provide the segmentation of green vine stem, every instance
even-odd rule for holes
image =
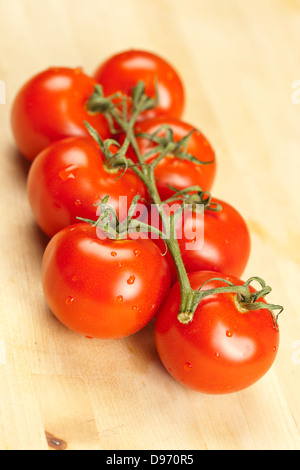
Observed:
[[[120,222],[115,209],[108,203],[109,195],[108,195],[95,205],[100,207],[100,216],[96,221],[89,219],[78,217],[76,219],[89,223],[92,227],[97,227],[107,234],[111,239],[122,239],[126,238],[128,234],[140,232],[150,232],[155,234],[164,239],[165,235],[162,231],[139,220],[134,218],[134,214],[139,200],[142,198],[139,194],[135,196],[129,208],[127,216],[124,221]]]
[[[88,130],[100,146],[105,156],[107,168],[111,170],[117,168],[132,169],[143,182],[147,188],[152,203],[156,205],[163,227],[170,227],[168,237],[157,229],[132,218],[135,206],[139,196],[135,198],[130,208],[126,221],[119,223],[116,214],[107,208],[107,199],[101,202],[105,205],[102,216],[96,222],[82,219],[106,230],[109,235],[117,238],[121,238],[131,231],[145,231],[155,233],[164,239],[176,267],[181,295],[181,301],[177,319],[182,323],[186,324],[192,321],[195,311],[202,299],[209,295],[221,293],[236,293],[235,299],[240,310],[246,311],[264,308],[269,309],[274,323],[277,327],[277,319],[284,307],[259,301],[272,290],[261,278],[252,277],[241,286],[237,286],[230,282],[223,279],[215,278],[227,283],[227,286],[213,289],[201,290],[204,285],[198,290],[192,289],[182,258],[175,230],[175,216],[168,216],[163,209],[163,204],[180,199],[184,202],[195,204],[203,204],[206,210],[218,211],[222,209],[220,205],[212,202],[210,193],[203,191],[198,187],[191,187],[181,191],[176,191],[172,197],[163,202],[158,192],[155,180],[154,171],[160,160],[170,152],[179,157],[188,159],[198,164],[208,164],[213,162],[202,162],[186,152],[188,140],[192,131],[179,142],[174,142],[172,129],[166,129],[165,137],[158,137],[158,131],[151,135],[142,135],[155,145],[146,156],[141,154],[139,148],[134,130],[137,119],[140,113],[157,105],[157,96],[153,99],[144,94],[144,82],[140,82],[133,88],[131,97],[120,97],[117,93],[109,97],[104,97],[102,87],[97,85],[87,104],[87,110],[92,113],[101,112],[107,117],[113,133],[124,132],[126,136],[122,146],[112,139],[104,142],[93,128],[86,123]],[[125,155],[130,145],[133,149],[138,161],[137,165]],[[254,279],[260,283],[261,289],[255,293],[251,293],[249,286]],[[118,151],[112,155],[108,148],[113,144],[119,147]],[[156,155],[152,163],[145,163],[145,159],[151,154]],[[112,228],[109,220],[113,217],[116,222],[116,229]],[[130,102],[130,117],[127,109]],[[274,310],[279,310],[278,314],[274,315]],[[119,126],[119,130],[116,129],[115,123]]]
[[[197,164],[206,165],[210,164],[214,162],[214,160],[208,161],[203,161],[195,157],[191,154],[187,152],[187,149],[190,138],[195,131],[196,133],[196,129],[193,129],[181,139],[178,141],[174,141],[174,133],[172,129],[167,125],[161,125],[153,134],[145,133],[137,133],[135,137],[142,137],[147,139],[151,143],[157,144],[151,150],[144,155],[144,160],[150,156],[155,153],[159,153],[159,156],[154,160],[152,164],[154,169],[164,156],[168,153],[181,159],[186,159]],[[165,131],[165,135],[160,136],[161,131]]]
[[[190,204],[196,209],[200,205],[202,206],[204,211],[209,210],[214,212],[218,212],[222,210],[222,205],[218,203],[211,200],[212,198],[210,191],[202,191],[201,187],[197,186],[193,186],[180,190],[170,185],[169,184],[169,188],[174,191],[174,195],[167,199],[163,201],[163,204],[166,204],[180,200],[186,204]]]
[[[263,309],[268,309],[272,316],[274,327],[278,330],[278,317],[283,310],[283,306],[268,303],[261,301],[259,301],[272,291],[271,287],[266,285],[265,281],[258,277],[251,277],[243,285],[236,285],[227,279],[215,277],[205,281],[197,291],[198,292],[197,305],[204,298],[211,295],[226,293],[236,293],[235,301],[239,310],[244,311]],[[184,312],[179,312],[178,317],[179,321],[186,324],[191,322],[193,318],[192,308],[191,312],[187,314]],[[220,281],[228,285],[212,289],[202,290],[204,285],[212,281]],[[252,281],[257,281],[260,285],[260,289],[254,292],[251,292],[250,285]],[[275,309],[279,312],[275,315],[274,313]]]

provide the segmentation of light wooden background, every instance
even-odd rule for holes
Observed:
[[[119,449],[300,449],[300,299],[300,227],[299,206],[300,150],[300,105],[292,98],[294,81],[300,80],[300,0],[121,0],[0,0],[0,78],[6,84],[6,104],[0,104],[0,211],[0,250],[0,449],[48,450],[51,434],[68,450]],[[60,325],[45,306],[40,281],[40,262],[47,240],[36,227],[25,194],[27,165],[16,152],[10,129],[9,118],[12,101],[18,89],[29,77],[51,65],[82,66],[89,74],[110,54],[132,47],[151,50],[167,58],[179,70],[186,87],[187,101],[184,119],[201,129],[214,145],[219,163],[214,195],[232,203],[246,218],[252,233],[252,254],[244,278],[254,275],[262,276],[274,288],[269,301],[284,304],[285,310],[280,318],[281,346],[274,367],[260,382],[237,394],[222,396],[202,395],[184,388],[175,382],[161,366],[154,347],[152,324],[133,337],[117,341],[88,340],[70,332]]]

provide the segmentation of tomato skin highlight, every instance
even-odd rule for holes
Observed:
[[[86,102],[94,90],[96,82],[93,78],[86,75],[81,68],[52,67],[37,74],[26,82],[16,95],[11,112],[11,122],[12,130],[18,149],[27,160],[33,161],[40,151],[54,141],[70,136],[79,136],[90,137],[83,121],[89,122],[98,132],[103,139],[109,138],[111,134],[107,120],[102,114],[91,114],[86,109]]]
[[[176,187],[179,191],[191,186],[198,185],[203,190],[209,191],[212,187],[215,179],[217,165],[215,153],[211,145],[205,136],[199,130],[195,130],[190,137],[189,143],[187,147],[187,152],[193,155],[196,159],[206,162],[213,162],[208,164],[198,164],[185,159],[170,155],[166,155],[158,164],[154,171],[158,192],[163,202],[175,193],[169,186]],[[145,133],[152,134],[156,132],[163,126],[167,126],[172,129],[174,137],[174,141],[177,142],[183,138],[195,128],[190,124],[181,120],[168,116],[162,116],[144,121],[135,125],[135,132],[140,153],[144,155],[154,146],[147,138],[138,136],[139,133]],[[131,146],[128,151],[128,155],[134,160],[136,160],[135,154]],[[156,156],[147,157],[146,161],[150,163],[154,160]],[[165,129],[157,134],[160,137],[165,135]],[[120,135],[120,141],[124,141],[124,135]]]
[[[149,239],[102,240],[98,238],[96,229],[85,223],[79,223],[61,230],[50,241],[45,250],[42,265],[42,280],[45,298],[50,309],[60,322],[68,328],[81,335],[96,338],[121,338],[132,334],[140,330],[153,318],[167,293],[170,286],[170,275],[169,266],[162,256],[157,246]]]
[[[166,60],[154,53],[141,50],[129,50],[115,54],[107,59],[99,65],[94,75],[95,80],[102,85],[105,96],[120,92],[125,95],[129,96],[133,88],[139,81],[143,81],[145,85],[145,93],[149,96],[155,98],[155,79],[157,79],[157,86],[159,98],[159,102],[157,107],[145,111],[139,116],[139,120],[147,119],[161,115],[168,115],[180,118],[183,112],[185,101],[185,96],[183,84],[177,72]]]
[[[275,328],[270,312],[266,309],[261,309],[254,311],[241,312],[237,307],[234,299],[235,294],[217,294],[204,298],[196,310],[192,321],[188,324],[181,324],[177,319],[180,302],[180,295],[178,283],[173,286],[156,316],[155,331],[155,338],[157,350],[160,358],[168,372],[180,383],[190,388],[206,394],[226,394],[240,391],[254,384],[270,369],[276,357],[279,344],[279,331]],[[219,273],[204,271],[190,274],[189,278],[193,289],[199,289],[206,280],[216,277],[228,279],[237,285],[244,284],[241,280]],[[203,289],[208,289],[225,285],[218,281],[210,281]]]
[[[96,212],[98,208],[94,205],[109,194],[108,203],[114,207],[122,222],[126,217],[128,209],[134,197],[138,193],[142,198],[147,196],[146,188],[139,178],[129,168],[123,176],[124,169],[113,172],[108,171],[104,166],[105,159],[98,145],[93,139],[76,137],[69,137],[53,143],[44,149],[34,160],[29,171],[27,183],[27,192],[29,201],[36,220],[41,229],[50,237],[65,227],[78,222],[77,217],[93,220],[97,220]],[[118,148],[111,147],[110,151],[115,152]],[[142,202],[138,205],[142,209]]]

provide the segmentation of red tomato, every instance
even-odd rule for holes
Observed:
[[[51,237],[59,230],[78,221],[77,217],[96,220],[96,209],[95,204],[109,194],[108,204],[114,207],[121,221],[127,217],[127,211],[134,197],[138,194],[142,197],[146,197],[146,188],[139,178],[129,169],[124,173],[123,169],[110,171],[106,168],[104,157],[98,145],[93,139],[76,137],[69,137],[53,143],[43,150],[32,163],[28,176],[27,191],[30,204],[37,223],[46,234]],[[140,203],[137,209],[142,209],[144,205]],[[111,151],[116,150],[112,146]]]
[[[214,152],[210,144],[204,135],[197,129],[191,136],[187,148],[187,152],[195,157],[198,161],[213,162],[208,164],[198,164],[188,160],[175,156],[167,154],[158,164],[154,172],[158,191],[162,200],[165,200],[175,193],[168,187],[170,185],[180,190],[196,185],[200,186],[202,190],[210,190],[214,182],[216,170],[216,160]],[[136,125],[135,130],[136,134],[143,133],[152,134],[156,132],[163,126],[167,126],[172,129],[174,136],[174,141],[178,142],[194,129],[193,126],[180,120],[165,116],[145,121]],[[149,143],[149,139],[142,137],[137,137],[138,146],[141,154],[144,155],[156,144]],[[132,148],[128,149],[128,156],[136,160],[136,157]],[[150,164],[156,156],[150,156],[146,161]],[[167,133],[163,130],[156,135],[163,136]],[[120,140],[123,141],[125,135],[121,135]]]
[[[162,58],[155,54],[140,50],[129,50],[114,55],[99,66],[94,75],[97,82],[102,85],[105,97],[119,91],[125,95],[129,96],[133,87],[136,86],[139,81],[143,81],[145,85],[145,93],[151,97],[155,98],[155,79],[157,79],[157,87],[159,98],[158,106],[152,109],[144,111],[141,115],[139,119],[151,118],[163,114],[167,114],[175,117],[180,118],[183,112],[185,98],[183,85],[180,77],[173,67]]]
[[[157,246],[150,239],[136,239],[114,240],[107,238],[101,241],[98,237],[96,229],[85,223],[79,223],[64,229],[56,234],[50,241],[45,251],[42,266],[42,281],[46,300],[50,309],[62,324],[79,334],[96,338],[118,338],[130,335],[140,330],[153,318],[167,293],[170,286],[170,274],[168,265]]]
[[[269,370],[275,359],[279,344],[279,331],[274,325],[270,312],[266,309],[247,311],[240,309],[236,300],[236,294],[230,293],[215,294],[206,297],[201,301],[196,310],[192,321],[187,324],[181,324],[177,318],[180,304],[180,294],[178,282],[170,291],[156,317],[155,334],[157,350],[162,362],[171,375],[179,382],[193,389],[210,394],[222,394],[239,391],[255,383]],[[205,281],[217,277],[227,279],[238,286],[244,283],[238,279],[213,272],[204,271],[190,274],[189,278],[193,289],[198,290]],[[202,289],[209,289],[226,285],[219,281],[210,281]],[[252,292],[256,290],[250,287]]]
[[[32,161],[40,151],[53,141],[69,136],[90,136],[84,125],[84,121],[89,122],[98,132],[103,139],[109,138],[110,134],[108,122],[102,114],[92,114],[87,112],[85,105],[89,97],[93,93],[96,81],[92,78],[84,74],[80,68],[73,69],[67,68],[53,67],[38,74],[32,78],[21,88],[14,101],[11,118],[12,129],[16,143],[20,151],[28,160]]]
[[[183,215],[178,222],[176,233],[183,261],[187,272],[192,272],[204,270],[222,272],[237,277],[241,277],[245,269],[250,255],[251,245],[250,234],[246,222],[238,211],[231,205],[217,198],[212,198],[211,203],[218,204],[223,208],[218,212],[207,209],[202,214],[192,209],[192,205],[186,205]],[[170,264],[173,282],[177,281],[176,267],[168,251],[166,257]],[[165,210],[174,208],[173,213],[178,207],[178,203],[165,205]],[[166,251],[165,244],[160,238],[156,242],[164,252]],[[148,223],[155,226],[157,218],[148,216]]]

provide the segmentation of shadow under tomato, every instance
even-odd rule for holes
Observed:
[[[41,262],[46,247],[50,240],[50,239],[40,228],[36,223],[33,216],[32,217],[32,221],[28,223],[26,229],[30,242],[35,249],[35,257],[39,259],[40,259]]]
[[[155,319],[152,319],[146,326],[136,333],[132,335],[121,340],[126,348],[130,354],[129,358],[130,360],[129,362],[136,372],[144,373],[148,372],[150,367],[153,367],[153,363],[161,363],[157,353],[154,338],[154,329]]]
[[[13,143],[11,143],[8,147],[6,154],[6,158],[12,162],[14,164],[16,172],[17,173],[21,176],[26,184],[28,174],[31,164],[31,162],[24,157]]]

